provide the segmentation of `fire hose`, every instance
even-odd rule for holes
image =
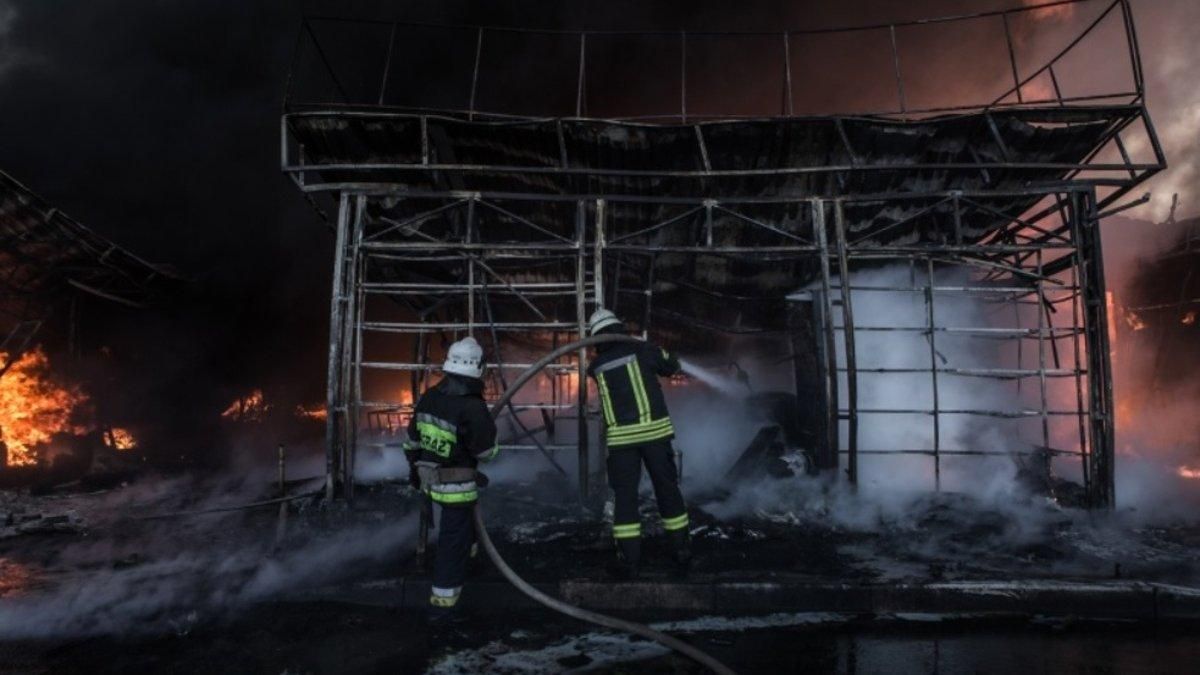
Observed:
[[[734,671],[703,651],[681,640],[642,624],[617,618],[571,605],[540,591],[518,576],[500,555],[487,532],[481,509],[477,501],[473,513],[478,539],[488,556],[507,581],[528,597],[550,609],[570,617],[607,628],[631,633],[651,640],[671,650],[684,655],[716,673],[723,675],[734,675]],[[610,342],[642,342],[634,337],[613,334],[593,336],[559,347],[535,363],[517,378],[492,407],[491,413],[494,417],[498,415],[518,390],[548,365],[567,353],[593,345]]]

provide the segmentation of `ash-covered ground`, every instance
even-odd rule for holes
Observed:
[[[649,643],[601,630],[534,608],[487,606],[484,588],[503,585],[498,572],[485,562],[476,568],[464,594],[477,596],[467,623],[431,633],[420,610],[344,592],[424,577],[414,555],[418,501],[410,489],[392,481],[362,487],[352,505],[326,505],[316,497],[293,500],[283,516],[275,505],[250,510],[155,519],[149,516],[252,502],[272,495],[261,476],[234,480],[150,479],[92,494],[0,495],[0,634],[0,672],[102,672],[160,670],[183,672],[692,672],[693,666]],[[881,585],[985,580],[1102,581],[1118,578],[1200,587],[1200,523],[1181,518],[1152,519],[1139,512],[1094,513],[1062,508],[1043,497],[1013,495],[1007,501],[947,493],[914,495],[900,503],[875,500],[820,479],[797,477],[748,485],[762,500],[718,491],[692,496],[692,532],[698,560],[687,584],[780,581]],[[646,607],[623,613],[684,635],[743,672],[810,670],[821,672],[1001,672],[1014,669],[1125,672],[1143,667],[1152,653],[1161,672],[1187,672],[1198,655],[1195,625],[1169,622],[1078,622],[1069,616],[1001,619],[914,613],[869,616],[822,612],[680,612]],[[601,580],[612,552],[602,509],[583,508],[567,483],[547,472],[533,479],[499,479],[482,497],[492,536],[509,564],[530,581]],[[648,526],[644,580],[673,583],[657,531]],[[288,487],[293,495],[312,492],[320,483],[299,481]],[[647,498],[645,523],[657,522]]]

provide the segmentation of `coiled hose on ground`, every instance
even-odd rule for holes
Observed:
[[[574,606],[541,592],[525,581],[512,570],[500,555],[487,532],[481,509],[477,501],[474,510],[474,521],[478,539],[490,559],[508,581],[525,595],[550,609],[570,617],[611,629],[632,633],[641,636],[688,657],[714,672],[723,675],[734,675],[734,671],[701,650],[683,641],[642,624],[617,618]],[[494,417],[498,415],[519,389],[535,376],[545,367],[565,354],[594,345],[610,342],[642,342],[630,336],[613,334],[593,336],[559,347],[535,363],[513,382],[493,406],[491,412]]]

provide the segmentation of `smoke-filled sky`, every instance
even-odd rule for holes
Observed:
[[[459,0],[440,2],[337,1],[157,0],[0,0],[0,167],[85,224],[154,261],[172,263],[200,282],[202,300],[184,316],[143,317],[123,331],[153,334],[146,369],[174,360],[171,374],[195,384],[199,375],[226,389],[286,385],[297,389],[296,398],[318,400],[322,394],[331,236],[278,166],[279,118],[289,63],[303,13],[554,28],[772,30],[884,22],[1034,4],[1032,0],[866,0],[766,2],[603,0]],[[1193,80],[1200,67],[1200,3],[1193,0],[1134,0],[1147,76],[1147,98],[1173,167],[1149,186],[1156,192],[1152,204],[1132,214],[1158,220],[1165,216],[1172,192],[1181,192],[1181,215],[1200,213],[1200,198],[1191,187],[1200,181],[1200,89]],[[1018,45],[1036,53],[1049,34],[1082,22],[1108,1],[1100,0],[1071,8],[1060,8],[1016,29]],[[919,37],[905,36],[910,64],[945,51],[945,44],[913,44]],[[1088,59],[1096,65],[1125,58],[1100,50]],[[1091,74],[1102,88],[1109,71],[1097,66]],[[853,84],[858,73],[845,71],[835,78]]]

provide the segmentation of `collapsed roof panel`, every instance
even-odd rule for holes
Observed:
[[[168,268],[149,263],[79,223],[45,201],[31,190],[4,172],[0,172],[0,270],[0,298],[5,312],[18,319],[43,316],[58,299],[73,291],[85,293],[127,306],[142,306],[150,302],[168,286],[177,284],[182,279]]]
[[[1145,114],[1141,106],[1006,109],[909,121],[878,118],[786,118],[680,125],[649,125],[615,121],[565,119],[496,122],[449,117],[327,110],[288,114],[285,126],[298,149],[289,167],[323,183],[400,184],[410,191],[451,189],[486,192],[672,198],[797,198],[984,189],[1007,190],[1068,180],[1081,170],[1096,172],[1123,185],[1140,181],[1144,172],[1161,168],[1156,164],[1099,164],[1090,160],[1121,129]]]

